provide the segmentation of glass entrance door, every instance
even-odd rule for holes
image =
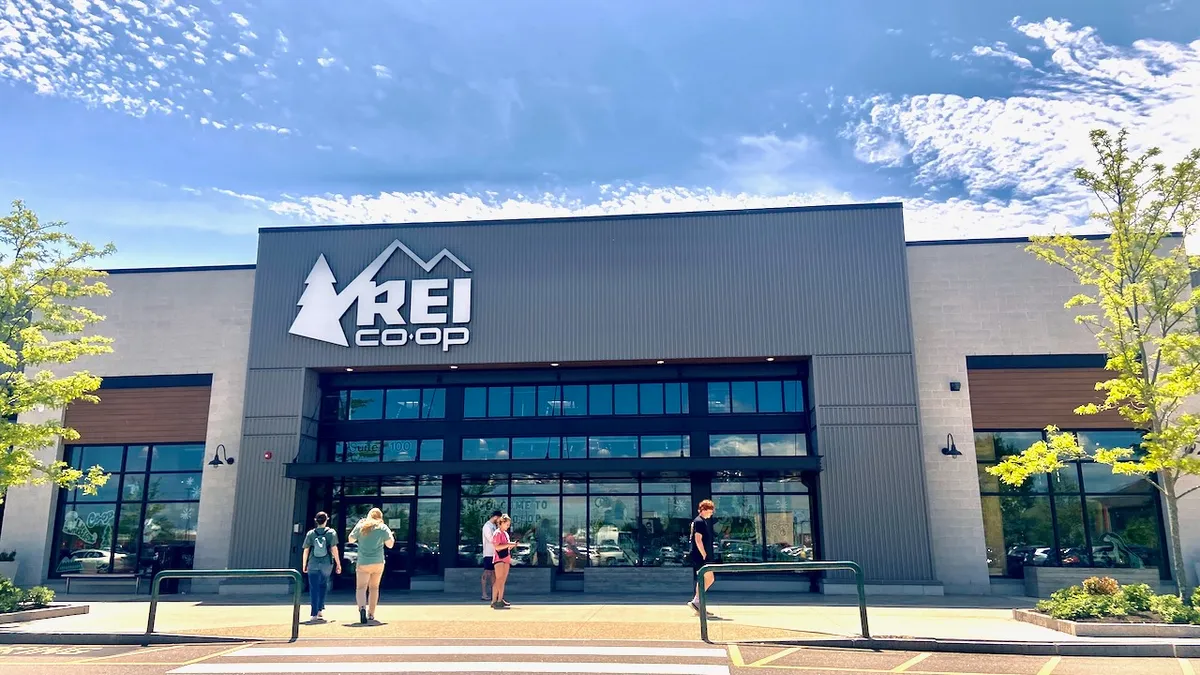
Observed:
[[[363,502],[348,501],[345,506],[344,522],[341,530],[348,534],[361,519],[366,517],[371,509],[377,507],[381,509],[384,521],[393,532],[396,540],[392,549],[385,549],[385,569],[381,588],[392,590],[409,590],[413,567],[413,557],[415,536],[414,499],[390,499],[381,503],[377,501]],[[346,542],[343,557],[344,574],[348,579],[349,587],[353,588],[358,556],[357,545]]]

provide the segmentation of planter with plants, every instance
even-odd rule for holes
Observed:
[[[25,590],[18,587],[9,579],[0,578],[0,623],[10,623],[83,614],[89,613],[89,606],[81,604],[54,604],[55,595],[53,590],[40,586]]]
[[[1157,595],[1147,584],[1120,585],[1116,580],[1106,577],[1091,577],[1081,584],[1056,591],[1050,599],[1038,602],[1036,611],[1013,610],[1016,619],[1079,636],[1098,637],[1200,637],[1200,612],[1195,608],[1200,602],[1200,590],[1193,594],[1190,605],[1175,594]]]
[[[5,578],[11,580],[15,580],[18,570],[19,563],[16,559],[16,551],[0,552],[0,578]]]

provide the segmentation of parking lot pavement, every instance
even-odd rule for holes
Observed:
[[[737,675],[844,675],[888,673],[906,673],[910,675],[1196,675],[1200,670],[1200,663],[1195,660],[1175,659],[1060,657],[951,653],[881,652],[742,644],[729,646],[732,674]]]

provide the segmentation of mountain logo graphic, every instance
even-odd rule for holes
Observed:
[[[428,260],[423,259],[397,239],[341,290],[324,254],[319,256],[305,280],[305,289],[297,303],[299,310],[288,332],[295,335],[345,347],[350,347],[342,322],[344,316],[357,302],[357,331],[354,338],[358,346],[403,345],[412,337],[417,344],[444,344],[442,334],[451,332],[450,344],[464,344],[469,335],[466,328],[437,328],[439,324],[464,324],[470,321],[471,278],[395,280],[376,282],[375,277],[396,252],[402,252],[426,273],[431,273],[439,264],[448,261],[467,274],[473,270],[445,248]],[[407,328],[394,328],[408,323],[429,325],[413,331],[411,337]],[[400,311],[408,303],[410,320],[405,320]],[[379,316],[389,328],[381,330],[375,328]],[[450,317],[443,309],[453,300]],[[450,295],[437,294],[445,289]]]

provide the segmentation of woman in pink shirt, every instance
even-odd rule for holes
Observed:
[[[511,517],[504,513],[497,524],[498,528],[493,537],[493,543],[496,553],[494,558],[495,576],[492,605],[492,609],[506,609],[511,606],[504,598],[505,586],[512,562],[511,551],[518,545],[510,539],[508,531],[511,526]]]

